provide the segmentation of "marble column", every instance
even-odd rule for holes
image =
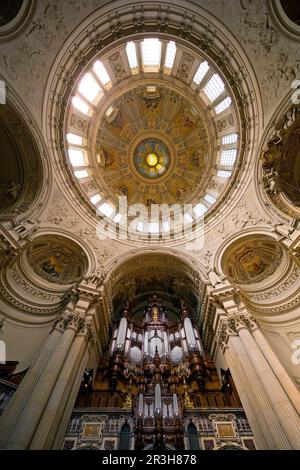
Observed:
[[[281,385],[272,368],[266,359],[248,328],[245,326],[241,326],[238,330],[239,335],[255,369],[260,378],[261,382],[278,419],[279,420],[292,449],[300,449],[300,419],[296,410]]]
[[[39,353],[34,360],[32,365],[27,372],[12,400],[10,402],[0,419],[0,448],[4,448],[11,433],[22,413],[26,407],[28,399],[31,395],[41,376],[62,335],[62,332],[57,326],[49,335],[46,340]]]
[[[95,328],[99,322],[102,311],[99,307],[99,298],[101,291],[98,277],[86,278],[74,289],[70,302],[64,311],[56,321],[47,339],[33,361],[18,390],[0,419],[0,448],[11,449],[19,449],[60,448],[64,435],[78,392],[83,373],[89,356],[89,349],[86,344],[96,335]],[[95,344],[95,352],[98,356],[101,345],[98,340]]]
[[[233,354],[235,354],[236,362],[239,365],[241,374],[247,394],[251,402],[256,415],[269,449],[291,449],[289,442],[282,428],[275,412],[262,385],[260,376],[257,373],[254,367],[246,349],[243,344],[239,336],[232,335],[229,339],[228,345]]]
[[[57,379],[73,341],[77,328],[76,317],[72,317],[54,350],[35,387],[32,393],[28,399],[26,405],[9,437],[5,446],[6,449],[26,449],[28,448],[32,438]]]
[[[258,329],[256,323],[234,286],[230,285],[225,285],[212,290],[212,296],[218,299],[224,310],[218,314],[217,329],[217,342],[224,352],[230,366],[241,400],[253,429],[255,440],[259,435],[259,441],[263,446],[262,435],[269,449],[300,449],[300,425],[298,413],[281,382],[287,383],[287,376],[283,373],[279,363],[266,342],[261,332],[253,332]],[[296,401],[296,393],[293,400]]]
[[[237,390],[251,428],[254,435],[256,448],[259,450],[265,450],[269,448],[264,435],[264,431],[267,430],[267,423],[265,419],[261,418],[260,420],[257,415],[258,407],[257,400],[255,403],[255,398],[249,389],[247,376],[243,371],[241,366],[234,352],[234,348],[230,345],[225,351],[224,355],[234,381]],[[263,419],[263,423],[260,421]],[[231,341],[230,338],[228,343]]]
[[[80,328],[79,331],[72,344],[67,358],[63,366],[44,412],[35,432],[29,448],[32,449],[50,449],[60,423],[60,419],[65,407],[76,376],[78,368],[87,347],[87,341],[86,337],[87,331],[84,323]]]
[[[62,448],[63,443],[64,439],[70,419],[74,406],[82,379],[84,372],[86,368],[89,357],[90,352],[88,348],[86,348],[82,358],[81,362],[77,368],[75,379],[73,384],[62,415],[57,430],[51,449],[58,450]]]
[[[255,328],[252,332],[254,338],[260,349],[263,353],[266,359],[272,368],[282,386],[298,414],[300,417],[300,393],[297,387],[278,359],[276,355],[273,351],[265,337],[259,328]]]

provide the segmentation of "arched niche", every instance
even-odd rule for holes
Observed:
[[[294,41],[300,41],[300,11],[299,2],[296,0],[267,0],[267,4],[272,18],[281,32],[285,34],[288,38]]]
[[[258,175],[258,185],[262,189],[261,194],[271,209],[287,221],[292,218],[297,219],[300,215],[300,109],[300,105],[295,103],[296,98],[291,100],[289,92],[288,103],[276,113],[272,122],[267,131],[262,148],[260,158],[257,163]],[[294,90],[297,95],[299,95],[299,90]]]
[[[250,235],[239,238],[230,244],[223,254],[221,263],[223,272],[226,274],[230,282],[243,286],[246,286],[261,283],[275,273],[282,263],[283,257],[283,248],[273,238],[265,235],[258,234],[256,235]]]
[[[120,433],[120,437],[119,450],[129,450],[130,448],[130,427],[128,423],[125,423],[122,427]]]
[[[133,301],[131,307],[131,315],[142,315],[143,307],[149,298],[155,294],[159,296],[168,310],[168,317],[175,322],[178,321],[178,315],[180,311],[180,300],[183,299],[189,307],[192,315],[196,321],[203,285],[200,273],[195,266],[187,260],[185,260],[176,255],[164,252],[147,252],[128,257],[121,262],[112,270],[107,279],[107,286],[112,300],[114,315],[117,317],[126,300],[129,299]]]
[[[12,1],[2,1],[0,4],[0,41],[7,41],[12,39],[17,36],[25,29],[33,15],[37,4],[37,0],[14,0]]]
[[[3,156],[0,163],[0,180],[1,184],[0,195],[0,218],[3,220],[13,217],[22,217],[37,201],[41,193],[45,193],[47,185],[42,180],[46,176],[45,167],[41,158],[41,150],[27,123],[15,105],[9,99],[5,104],[0,106],[0,140],[1,152]]]
[[[187,429],[189,444],[189,449],[192,450],[200,450],[198,433],[195,425],[192,421],[188,424]]]
[[[28,262],[35,274],[48,282],[56,284],[67,285],[73,284],[81,281],[88,268],[88,260],[86,255],[81,247],[71,239],[59,235],[47,234],[35,238],[27,250],[26,257]]]
[[[23,2],[23,0],[15,0],[12,2],[1,2],[0,7],[0,26],[6,25],[10,22],[16,17],[20,10],[22,6]]]

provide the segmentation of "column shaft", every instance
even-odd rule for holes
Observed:
[[[62,448],[62,446],[66,432],[78,393],[79,388],[80,386],[84,371],[86,367],[89,356],[89,352],[88,348],[86,348],[82,358],[82,361],[77,369],[77,373],[70,393],[66,403],[65,408],[58,427],[57,432],[52,445],[52,449],[58,450]]]
[[[73,342],[63,367],[42,416],[30,445],[30,449],[49,449],[56,434],[58,426],[75,379],[77,371],[86,347],[86,342],[84,336],[80,335],[75,338]]]
[[[300,449],[300,420],[298,415],[269,364],[262,353],[252,335],[247,328],[241,328],[239,331],[239,335],[255,368],[271,404],[286,435],[292,448],[295,449]]]
[[[230,339],[234,346],[237,358],[247,379],[246,385],[248,393],[251,393],[253,402],[253,407],[256,411],[256,415],[260,423],[263,433],[268,444],[269,449],[291,449],[289,442],[283,430],[264,389],[261,383],[260,378],[253,366],[251,359],[239,336],[232,336]]]
[[[247,384],[243,384],[244,377],[241,377],[241,368],[236,360],[236,354],[233,347],[230,347],[230,338],[229,340],[228,347],[225,351],[225,357],[231,373],[241,401],[254,436],[255,443],[258,450],[263,450],[268,449],[267,443],[264,437],[264,433],[259,420],[256,415],[257,409],[253,405],[253,400],[250,393]]]
[[[18,389],[0,419],[0,448],[4,448],[9,437],[21,414],[26,407],[27,403],[47,364],[56,346],[62,335],[61,331],[55,329],[47,338],[39,353],[34,360],[32,365],[27,372]]]
[[[59,373],[66,357],[75,334],[75,330],[74,327],[68,327],[65,331],[61,338],[41,376],[28,401],[26,407],[21,414],[6,444],[5,448],[10,449],[27,449],[32,438],[34,432],[43,412],[45,406],[53,389]]]
[[[257,327],[252,333],[254,338],[260,349],[276,375],[287,395],[295,408],[300,417],[300,393],[297,387],[284,368],[261,331]]]

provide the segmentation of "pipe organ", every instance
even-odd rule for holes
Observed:
[[[201,409],[210,409],[215,412],[217,408],[224,413],[224,409],[238,409],[243,413],[239,399],[232,383],[229,388],[220,383],[214,364],[204,350],[198,328],[194,325],[187,305],[182,300],[177,322],[171,322],[167,310],[157,296],[153,295],[144,307],[142,320],[135,321],[135,316],[131,315],[129,302],[125,303],[120,318],[113,331],[109,349],[98,369],[93,385],[88,387],[82,387],[76,402],[76,414],[82,406],[86,411],[90,407],[109,417],[118,414],[132,431],[133,437],[130,446],[136,449],[191,449],[188,439],[188,427],[198,420],[201,415]],[[193,431],[193,442],[196,442],[197,431]]]

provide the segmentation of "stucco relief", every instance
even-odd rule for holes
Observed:
[[[105,266],[109,260],[116,256],[125,249],[122,244],[110,239],[102,240],[98,237],[96,226],[92,226],[88,224],[81,218],[79,214],[74,211],[64,198],[59,190],[56,190],[47,208],[39,219],[40,227],[47,227],[48,232],[51,232],[51,224],[56,231],[58,229],[71,236],[71,237],[76,236],[83,244],[87,244],[93,252],[97,263],[94,274],[96,275],[100,275],[101,278],[105,276]]]

